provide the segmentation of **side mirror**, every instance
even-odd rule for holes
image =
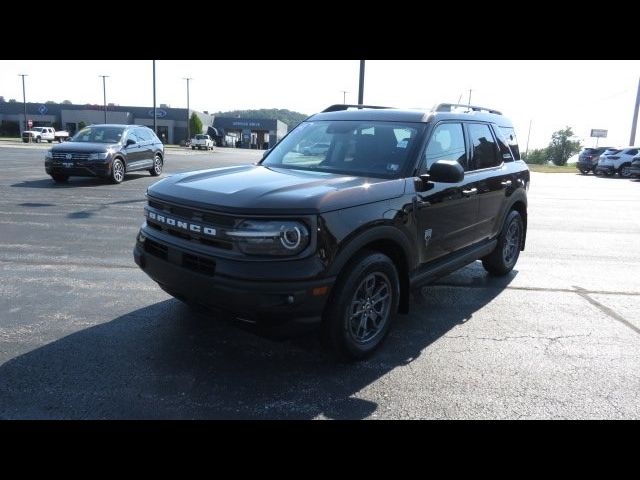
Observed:
[[[136,144],[136,141],[132,139],[128,139],[126,142],[126,146],[128,147],[128,146]]]
[[[464,178],[464,169],[456,160],[439,160],[430,167],[428,175],[421,176],[422,179],[424,176],[428,177],[428,181],[442,183],[456,183],[461,182]]]

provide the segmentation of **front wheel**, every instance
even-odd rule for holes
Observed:
[[[348,264],[333,288],[333,292],[323,315],[323,327],[326,339],[334,350],[340,357],[350,359],[362,359],[369,355],[380,346],[387,334],[398,309],[400,290],[398,273],[393,261],[381,252],[365,251]]]
[[[41,142],[41,138],[40,137],[36,137],[35,139],[35,143],[39,143]]]
[[[159,176],[162,172],[163,165],[163,161],[160,155],[156,155],[154,158],[154,162],[153,166],[149,171],[152,176]]]
[[[111,174],[110,178],[112,183],[117,184],[121,183],[123,181],[125,173],[125,168],[123,162],[119,159],[114,159],[111,170]]]
[[[482,258],[483,267],[491,274],[497,276],[503,276],[510,272],[514,267],[519,257],[520,250],[524,233],[524,226],[522,218],[518,211],[512,210],[508,214],[494,250],[488,255]]]
[[[631,176],[631,166],[628,164],[626,164],[621,166],[618,172],[618,175],[623,178],[630,178]]]

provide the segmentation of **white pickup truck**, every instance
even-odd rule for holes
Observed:
[[[198,149],[213,150],[214,143],[210,136],[206,134],[197,134],[191,141],[191,146],[192,150]]]
[[[22,133],[22,139],[24,143],[32,142],[39,143],[42,141],[47,141],[51,144],[55,139],[60,143],[69,137],[69,133],[66,131],[57,131],[51,127],[34,127]]]

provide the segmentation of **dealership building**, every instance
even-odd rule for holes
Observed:
[[[231,135],[239,141],[232,146],[247,148],[263,148],[276,143],[287,133],[287,126],[283,122],[272,119],[255,119],[216,117],[206,111],[200,112],[183,108],[172,108],[162,104],[156,110],[156,123],[158,137],[166,143],[177,144],[187,138],[187,119],[194,113],[199,117],[203,125],[203,132],[190,132],[192,136],[197,133],[217,132],[222,137]],[[81,123],[85,125],[105,123],[104,107],[99,105],[87,105],[26,103],[27,121],[31,121],[33,126],[52,126],[59,130],[67,130],[71,135],[78,130]],[[144,107],[107,105],[107,123],[144,125],[153,128],[153,119],[154,111],[152,107]],[[5,128],[9,124],[18,125],[20,132],[25,130],[24,119],[24,104],[17,102],[0,102],[0,122]]]

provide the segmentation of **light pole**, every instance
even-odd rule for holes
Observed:
[[[153,60],[153,129],[155,134],[157,135],[157,126],[156,121],[157,117],[156,112],[156,77],[155,60]]]
[[[23,103],[24,123],[24,130],[27,130],[27,118],[26,103],[25,82],[25,76],[28,76],[28,74],[19,74],[17,75],[22,77],[23,97]],[[29,135],[29,140],[30,142],[31,138]]]
[[[191,139],[190,134],[190,122],[189,109],[190,111],[189,102],[189,84],[190,80],[194,80],[191,78],[186,78],[182,77],[187,81],[187,140]]]
[[[343,104],[346,104],[346,93],[350,93],[350,92],[342,90],[340,91],[343,92]]]
[[[359,86],[358,103],[359,105],[363,105],[364,84],[365,66],[365,60],[360,60],[360,65]]]
[[[527,138],[525,155],[525,159],[529,160],[528,159],[528,155],[529,141],[531,129],[532,121],[532,119],[530,119],[528,134]]]
[[[104,122],[106,125],[107,121],[107,113],[106,92],[106,84],[105,80],[110,76],[104,75],[99,75],[99,77],[102,77],[103,81],[103,92],[104,112]]]
[[[640,81],[639,79],[636,101],[632,123],[632,127],[629,146],[634,146],[637,126],[638,112],[640,105]]]

